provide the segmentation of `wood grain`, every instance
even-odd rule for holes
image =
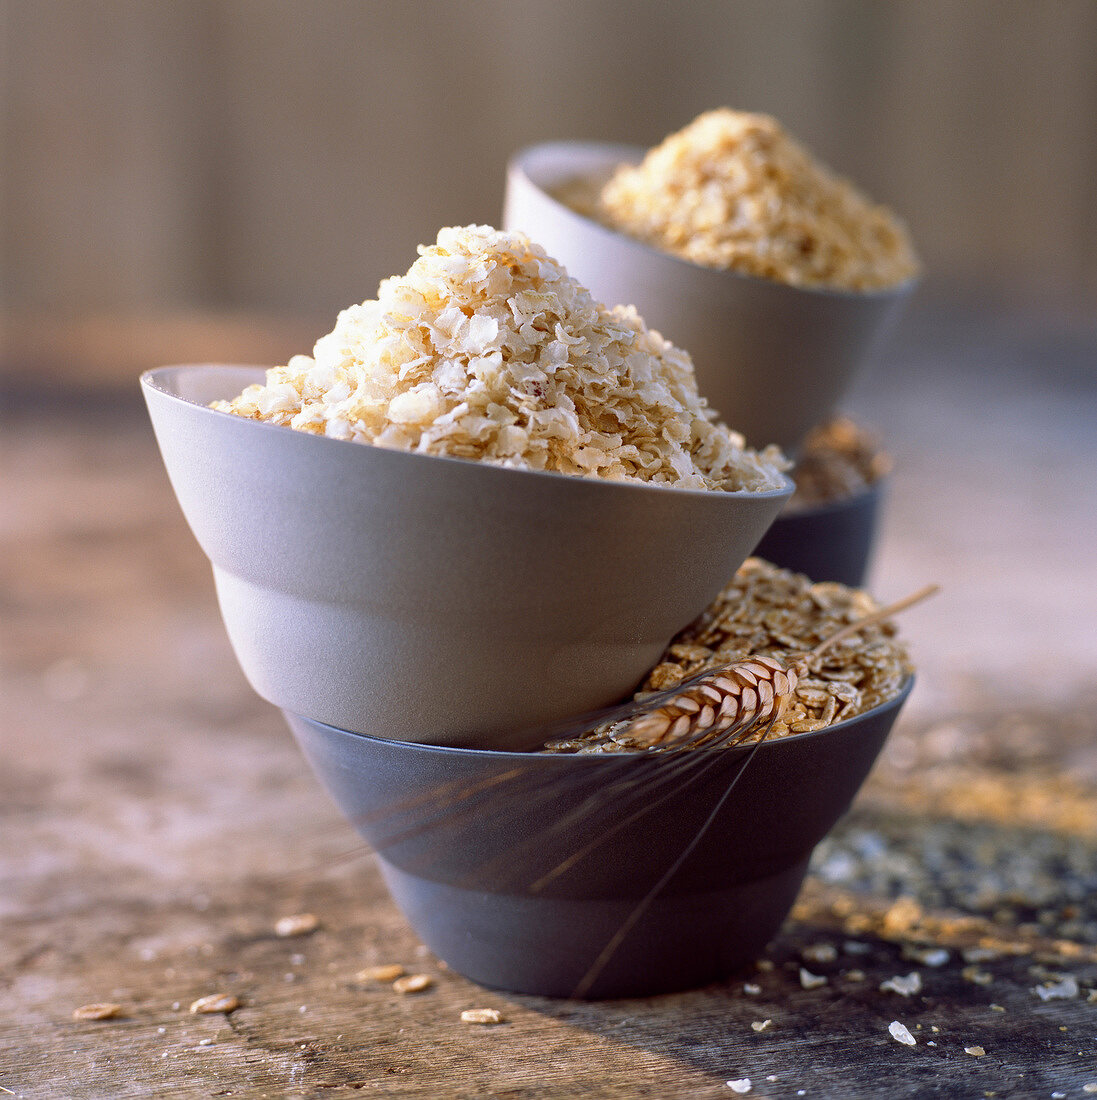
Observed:
[[[821,849],[797,909],[756,972],[684,995],[604,1003],[557,1001],[482,990],[424,951],[388,897],[371,856],[311,777],[277,714],[255,697],[239,673],[220,624],[207,565],[179,514],[134,393],[73,408],[28,402],[10,406],[0,436],[0,922],[0,1094],[28,1097],[266,1096],[547,1097],[729,1097],[728,1081],[750,1077],[755,1097],[1047,1096],[1097,1081],[1093,879],[1097,858],[1093,655],[1079,652],[1056,705],[1024,709],[992,659],[974,682],[948,679],[956,655],[939,631],[956,629],[948,610],[916,620],[922,694],[854,811]],[[936,529],[925,529],[926,501],[904,497],[937,469],[920,427],[895,414],[886,426],[900,461],[891,512],[904,538],[880,565],[889,594],[931,577],[977,596],[975,563],[957,558],[942,577]],[[393,962],[436,978],[431,989],[410,996],[354,979],[364,967]],[[1002,548],[998,592],[1028,572],[1041,527]],[[967,487],[936,480],[933,516],[970,515]],[[957,418],[987,402],[979,372],[962,388],[949,361]],[[1049,398],[1046,376],[1030,376],[1030,392],[1055,403],[1061,432],[1072,432],[1073,389]],[[1088,523],[1067,494],[1043,499],[1042,524]],[[191,1015],[192,1000],[221,991],[239,997],[242,1007],[227,1015]],[[275,935],[278,919],[303,912],[319,917],[318,930],[298,938]],[[119,1020],[74,1021],[73,1009],[96,1000],[123,1005]],[[1076,978],[1079,995],[1043,1001],[1032,990],[1062,974]],[[879,990],[882,981],[918,970],[923,990],[910,998]],[[997,456],[1002,484],[1028,451],[1011,435]],[[1010,639],[1020,668],[1038,640],[1021,616]],[[482,1028],[459,1020],[465,1008],[498,1008],[507,1022]],[[900,380],[882,406],[920,411]],[[945,947],[948,961],[935,967],[909,955],[930,944]],[[893,1019],[909,1026],[918,1045],[902,1047],[887,1034]],[[801,966],[828,979],[819,988],[803,988]],[[993,495],[1002,485],[989,473],[980,490]]]

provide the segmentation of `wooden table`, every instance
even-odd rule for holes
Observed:
[[[586,1004],[486,991],[450,971],[419,944],[386,894],[372,858],[308,772],[279,716],[242,681],[220,624],[207,565],[177,510],[134,389],[45,404],[25,395],[7,406],[0,441],[3,497],[0,501],[0,691],[0,1097],[237,1096],[726,1097],[747,1077],[754,1097],[1081,1097],[1097,1089],[1097,602],[1094,595],[1094,348],[1092,334],[921,321],[852,406],[882,427],[898,462],[873,587],[888,599],[938,579],[947,592],[903,621],[921,669],[918,691],[855,809],[821,848],[794,914],[755,972],[697,992],[640,1000]],[[405,995],[354,978],[364,967],[393,961],[435,979],[429,990]],[[191,1014],[194,999],[225,991],[241,1001],[232,1014]],[[314,913],[320,927],[300,937],[275,934],[279,918]],[[91,1001],[120,1004],[120,1018],[81,1022],[72,1010]],[[461,1022],[462,1009],[496,1007],[507,1022],[486,1028]],[[915,971],[922,987],[907,997],[880,984]],[[900,1045],[888,1031],[893,1020],[908,1027],[917,1045]]]

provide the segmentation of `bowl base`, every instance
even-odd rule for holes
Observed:
[[[490,893],[457,887],[409,874],[380,857],[379,864],[393,898],[427,946],[451,968],[482,985],[504,991],[567,998],[599,999],[647,996],[696,988],[728,977],[753,962],[779,928],[797,896],[807,869],[808,857],[777,874],[717,891],[655,897],[637,917],[638,898],[576,899]]]

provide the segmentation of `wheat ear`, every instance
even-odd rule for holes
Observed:
[[[939,585],[928,585],[909,596],[850,623],[786,665],[771,657],[755,656],[710,670],[687,684],[682,690],[652,709],[633,718],[615,733],[615,737],[626,737],[647,747],[670,747],[708,735],[715,737],[733,730],[740,736],[759,723],[772,721],[779,717],[811,663],[828,648],[857,631],[891,617],[938,592]]]

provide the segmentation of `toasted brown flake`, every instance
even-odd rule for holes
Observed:
[[[469,1024],[490,1026],[505,1023],[506,1019],[499,1010],[492,1008],[476,1008],[463,1010],[460,1017],[462,1021]]]
[[[986,1053],[985,1049],[979,1045],[975,1045],[973,1046],[968,1046],[964,1048],[965,1053],[974,1057],[983,1057]]]
[[[196,1014],[214,1014],[219,1013],[228,1014],[240,1007],[240,1001],[235,995],[226,993],[217,993],[201,997],[190,1004],[189,1012]]]
[[[393,981],[392,987],[397,993],[406,994],[421,992],[431,987],[434,983],[434,979],[429,975],[420,973],[402,976]]]
[[[355,980],[359,982],[371,982],[389,984],[400,978],[406,973],[406,969],[402,964],[394,963],[368,967],[356,973]]]
[[[122,1006],[116,1003],[102,1002],[100,1003],[91,1003],[80,1006],[73,1011],[73,1018],[77,1020],[100,1020],[120,1018],[123,1014]]]
[[[306,935],[318,929],[320,925],[319,917],[311,913],[301,913],[280,918],[276,923],[274,929],[277,936],[286,938]]]

